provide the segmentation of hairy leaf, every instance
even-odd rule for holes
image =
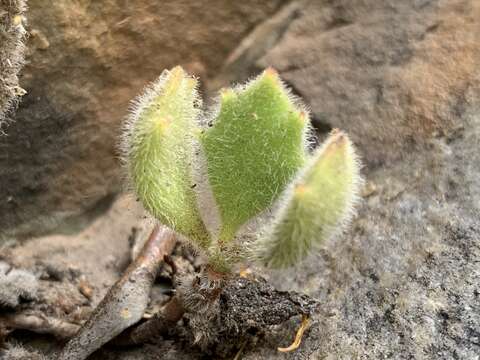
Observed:
[[[193,138],[197,131],[196,122],[199,101],[196,88],[197,84],[195,79],[186,75],[182,68],[176,67],[170,71],[164,71],[158,81],[138,100],[132,116],[128,123],[125,144],[128,171],[135,191],[145,208],[155,217],[168,226],[204,247],[208,245],[209,237],[204,224],[200,216],[193,187],[192,169],[194,150]]]
[[[273,69],[267,69],[263,74],[242,88],[224,91],[221,95],[220,109],[212,127],[203,134],[202,141],[207,160],[208,179],[218,206],[222,223],[220,234],[220,242],[229,242],[242,225],[268,207],[282,191],[305,161],[306,151],[306,133],[308,129],[307,114],[296,106]]]
[[[316,153],[311,162],[299,177],[285,193],[283,207],[280,207],[272,227],[253,244],[254,256],[260,259],[264,265],[274,268],[288,267],[294,265],[308,255],[310,251],[342,228],[351,216],[354,203],[357,197],[358,188],[361,181],[358,162],[352,144],[346,135],[336,129]]]

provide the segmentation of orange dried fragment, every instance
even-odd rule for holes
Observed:
[[[290,352],[295,350],[300,346],[303,335],[308,326],[309,322],[309,317],[303,314],[302,318],[302,322],[296,334],[294,341],[290,346],[285,348],[280,347],[279,346],[278,351],[283,352]]]

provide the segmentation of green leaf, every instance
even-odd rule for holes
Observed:
[[[181,67],[176,67],[169,71],[164,71],[158,81],[139,99],[128,124],[124,144],[128,171],[135,191],[145,208],[156,218],[179,233],[195,241],[203,247],[208,247],[209,236],[199,213],[196,196],[193,189],[192,168],[194,152],[194,136],[198,131],[196,123],[199,101],[196,88],[197,84],[196,80],[185,73]]]
[[[305,257],[317,246],[341,229],[351,216],[361,180],[358,162],[352,144],[346,135],[336,129],[320,149],[315,154],[310,165],[304,170],[302,174],[286,192],[283,207],[280,207],[274,220],[273,225],[253,246],[254,257],[261,260],[264,265],[273,268],[280,268],[295,265]]]
[[[211,128],[205,131],[201,139],[206,156],[208,177],[220,214],[222,225],[219,238],[221,243],[231,241],[240,227],[250,219],[257,215],[269,206],[292,179],[299,168],[304,164],[306,155],[306,139],[308,128],[308,119],[305,112],[296,106],[282,84],[276,72],[272,69],[268,69],[244,88],[224,91],[221,95],[219,112]]]

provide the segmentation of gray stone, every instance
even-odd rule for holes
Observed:
[[[285,358],[303,359],[478,359],[480,354],[480,181],[480,78],[477,71],[480,60],[478,49],[480,4],[476,1],[359,1],[354,3],[341,1],[311,2],[301,17],[292,24],[284,37],[259,63],[275,66],[311,107],[314,119],[329,127],[340,127],[348,132],[360,149],[365,165],[363,169],[369,188],[350,231],[326,244],[319,255],[292,272],[269,274],[277,287],[304,291],[318,298],[325,313],[316,317],[300,349]],[[246,355],[245,359],[279,358],[274,350],[263,350]]]

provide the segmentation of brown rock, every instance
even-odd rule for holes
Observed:
[[[448,134],[456,130],[468,101],[463,95],[480,65],[480,51],[478,45],[480,38],[480,3],[474,0],[430,1],[362,0],[354,4],[346,0],[330,1],[312,1],[304,8],[301,16],[293,22],[283,38],[258,64],[262,67],[270,65],[276,67],[282,75],[310,105],[315,119],[319,123],[341,128],[351,134],[371,164],[379,164],[388,159],[399,158],[404,151],[411,150],[433,136]]]
[[[250,28],[276,10],[282,0],[227,2],[219,0],[198,1],[162,1],[150,0],[124,1],[118,0],[73,2],[65,0],[52,2],[47,6],[41,0],[30,0],[29,5],[29,23],[33,32],[28,45],[30,52],[21,83],[28,91],[16,115],[15,121],[7,130],[8,136],[0,139],[0,227],[4,235],[37,233],[55,227],[61,222],[65,229],[70,229],[78,220],[71,222],[64,220],[100,209],[110,203],[111,195],[121,190],[121,177],[116,148],[122,120],[126,114],[129,102],[148,83],[156,79],[163,69],[179,64],[205,78],[215,73],[231,50]]]

